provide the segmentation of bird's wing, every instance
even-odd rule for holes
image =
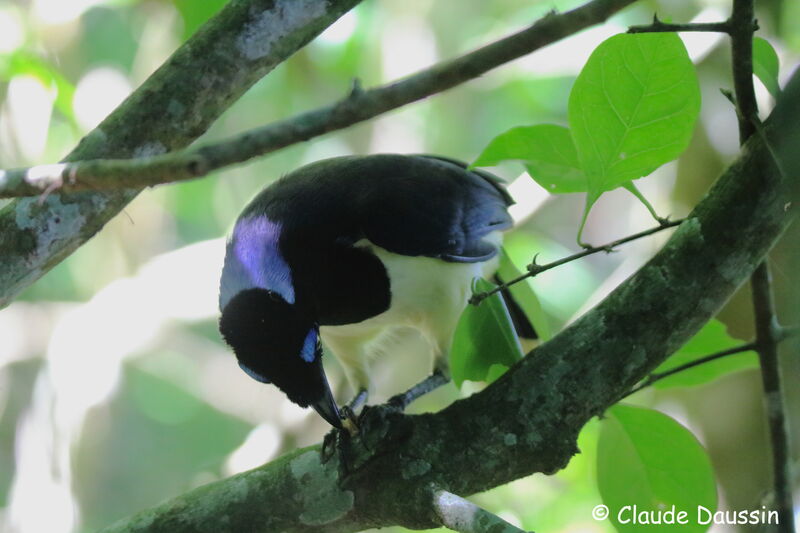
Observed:
[[[433,156],[385,156],[386,162],[379,159],[370,179],[383,181],[379,186],[369,187],[368,201],[362,203],[362,229],[365,237],[373,243],[389,251],[403,255],[436,257],[449,262],[478,262],[487,260],[497,254],[497,243],[485,238],[491,233],[509,228],[513,222],[506,209],[513,202],[497,178],[485,172],[468,170],[464,163]]]

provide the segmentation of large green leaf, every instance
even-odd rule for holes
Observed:
[[[486,298],[478,305],[468,305],[460,317],[453,340],[450,356],[450,368],[453,381],[460,387],[464,380],[479,381],[493,381],[504,371],[497,366],[508,368],[522,357],[522,350],[512,325],[511,318],[499,293]],[[473,292],[483,292],[493,289],[495,285],[478,277],[473,284]]]
[[[654,372],[661,373],[699,359],[703,357],[741,345],[743,342],[728,335],[724,324],[716,320],[712,319],[693,337],[682,347],[659,366]],[[679,372],[654,383],[654,387],[665,388],[680,386],[693,386],[710,382],[726,374],[745,369],[758,367],[757,355],[752,350],[738,354],[731,355]]]
[[[603,501],[609,510],[609,518],[619,532],[676,531],[683,533],[704,532],[711,526],[697,523],[698,506],[702,506],[714,513],[717,501],[714,473],[707,453],[691,432],[671,418],[657,411],[625,405],[618,405],[611,408],[602,422],[597,453],[597,469],[598,487]],[[676,512],[687,512],[687,524],[661,525],[622,523],[632,518],[632,509],[625,510],[625,506],[636,506],[637,511],[669,511],[674,505]]]
[[[569,101],[569,124],[581,165],[588,179],[590,197],[596,197],[629,181],[647,175],[661,165],[677,157],[688,145],[700,109],[700,91],[695,71],[680,37],[673,33],[623,34],[612,37],[595,49],[575,82]]]
[[[506,160],[518,160],[522,161],[531,177],[549,192],[559,194],[585,191],[587,187],[586,178],[581,168],[569,130],[565,127],[551,124],[540,124],[542,125],[516,127],[494,138],[472,166],[490,166]]]
[[[759,79],[774,98],[778,97],[780,90],[778,79],[779,71],[779,59],[777,54],[769,42],[764,39],[756,36],[753,41],[753,72]]]

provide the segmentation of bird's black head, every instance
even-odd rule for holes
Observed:
[[[327,421],[337,427],[341,427],[340,417],[323,370],[318,328],[310,318],[306,317],[277,293],[260,288],[250,288],[237,293],[223,309],[219,325],[222,336],[235,352],[241,368],[254,379],[264,383],[272,383],[281,389],[291,401],[303,407],[312,406]]]

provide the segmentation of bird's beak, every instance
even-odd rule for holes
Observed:
[[[318,414],[329,423],[336,428],[341,429],[343,428],[341,416],[321,364],[318,367],[321,374],[322,382],[324,386],[325,393],[321,399],[311,404]]]

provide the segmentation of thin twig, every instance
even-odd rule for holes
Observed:
[[[637,25],[629,27],[628,33],[642,33],[665,32],[709,32],[730,33],[731,30],[729,21],[717,22],[692,23],[676,24],[661,22],[655,14],[652,23],[648,25]]]
[[[661,225],[617,240],[604,245],[586,248],[582,251],[544,265],[537,265],[535,256],[532,263],[527,266],[527,273],[502,283],[496,287],[488,291],[473,294],[468,302],[473,305],[478,305],[485,299],[499,292],[507,289],[511,286],[528,278],[532,278],[548,270],[599,252],[612,253],[616,247],[621,245],[656,233],[679,225],[685,220],[683,219],[672,221],[666,219]]]
[[[452,60],[440,63],[403,79],[370,89],[363,89],[357,84],[341,101],[296,116],[289,119],[254,129],[213,145],[134,160],[96,160],[0,171],[0,197],[37,196],[54,184],[60,192],[136,188],[202,177],[212,171],[270,153],[296,143],[367,120],[386,112],[441,92],[478,77],[499,66],[526,55],[606,19],[636,0],[595,0],[569,12],[547,15],[528,28]]]
[[[625,398],[648,387],[661,380],[678,373],[718,359],[752,350],[756,352],[759,348],[758,341],[752,341],[745,344],[708,355],[678,366],[663,372],[651,373],[645,380],[621,397]],[[800,335],[800,328],[793,326],[776,326],[775,341],[779,343],[794,336]]]
[[[778,330],[772,298],[770,274],[766,262],[761,262],[751,278],[758,350],[765,400],[766,412],[772,450],[774,504],[778,513],[778,532],[791,533],[795,532],[794,525],[790,445],[789,438],[788,421],[786,416],[781,374],[777,348],[777,335]]]
[[[717,360],[728,356],[757,349],[757,342],[751,342],[739,346],[708,355],[662,372],[652,373],[642,382],[625,394],[622,398],[625,398],[650,386],[657,382],[673,375],[709,362]]]
[[[513,525],[496,515],[479,507],[473,503],[452,493],[442,490],[434,492],[432,505],[434,513],[441,525],[451,530],[461,533],[484,533],[490,531],[494,533],[525,533],[525,531]]]
[[[791,533],[795,532],[793,507],[790,447],[788,425],[782,388],[777,346],[778,328],[774,308],[769,268],[765,258],[751,276],[752,295],[755,318],[757,348],[761,370],[772,455],[774,503],[779,516],[776,531],[782,533]],[[733,9],[729,21],[731,25],[732,65],[735,100],[738,118],[740,144],[742,145],[759,130],[758,108],[753,85],[753,34],[757,26],[754,19],[754,0],[733,0]]]

